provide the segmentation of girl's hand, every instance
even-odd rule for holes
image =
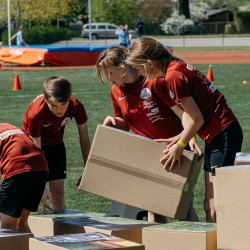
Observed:
[[[174,167],[176,162],[177,162],[178,165],[180,169],[181,167],[181,159],[183,151],[183,148],[177,143],[174,144],[174,145],[169,148],[169,147],[163,151],[165,155],[160,159],[161,164],[163,165],[166,170],[169,169],[169,171],[172,171]]]

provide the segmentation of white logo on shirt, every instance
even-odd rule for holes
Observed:
[[[170,89],[169,94],[172,99],[174,99],[174,94]]]
[[[126,98],[126,96],[123,96],[118,98],[119,100],[120,101]]]
[[[217,90],[215,86],[212,84],[209,86],[210,91],[213,93]]]
[[[50,124],[45,124],[42,126],[46,127],[50,126],[52,123],[48,123]]]
[[[187,65],[187,69],[191,71],[195,68],[194,67],[188,64]]]
[[[149,99],[147,98],[151,97],[151,92],[149,88],[144,88],[141,90],[140,97],[140,98],[145,99]]]
[[[62,121],[61,126],[65,126],[67,123],[71,121],[71,118],[69,117],[67,117]]]
[[[7,138],[12,135],[17,134],[24,134],[24,132],[20,130],[9,130],[7,131],[6,131],[0,134],[0,139],[3,140]]]

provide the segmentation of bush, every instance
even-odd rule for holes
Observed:
[[[166,21],[161,24],[161,27],[164,32],[169,35],[183,35],[188,34],[191,32],[194,25],[194,23],[192,20],[184,18],[186,17],[182,15],[179,16],[175,11],[170,18],[166,19]]]
[[[23,36],[24,36],[24,40],[29,44],[48,44],[56,42],[62,40],[70,40],[72,37],[72,33],[70,30],[63,28],[58,28],[54,26],[34,26],[29,29],[25,29]],[[8,43],[8,31],[5,31],[2,36],[3,45],[7,45]],[[17,31],[18,30],[14,30],[13,29],[12,34],[13,36]],[[15,41],[12,41],[12,44],[15,44]]]
[[[231,34],[235,33],[235,29],[233,25],[231,24],[226,24],[224,29],[224,33],[227,34]]]

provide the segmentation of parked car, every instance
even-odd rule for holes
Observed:
[[[96,40],[100,38],[117,38],[117,36],[115,33],[115,32],[118,28],[118,26],[114,24],[108,23],[91,23],[91,38],[92,40]],[[88,38],[89,36],[89,24],[84,24],[86,25],[83,25],[82,33],[82,37]],[[134,30],[129,30],[129,33],[133,35],[131,36],[134,37],[136,36],[136,31]]]

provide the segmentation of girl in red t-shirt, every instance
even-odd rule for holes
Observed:
[[[206,221],[211,222],[216,222],[216,214],[214,202],[214,182],[215,168],[225,166],[234,165],[236,153],[241,151],[243,136],[242,130],[238,121],[232,111],[228,106],[225,98],[207,78],[207,77],[192,66],[171,54],[163,45],[153,38],[147,37],[143,37],[136,40],[131,47],[126,62],[137,70],[142,75],[152,79],[156,77],[164,77],[169,91],[168,93],[175,103],[181,105],[184,110],[189,114],[195,124],[198,123],[202,125],[196,127],[193,131],[199,135],[205,142],[204,160],[205,180],[205,202],[204,206],[206,213]],[[165,156],[161,160],[166,167],[172,167],[175,161],[180,161],[180,159],[183,149],[193,135],[189,133],[185,133],[186,127],[182,133],[186,135],[172,141],[165,152]]]
[[[98,78],[103,82],[108,81],[113,83],[111,90],[111,97],[114,109],[114,117],[109,116],[104,120],[104,124],[125,130],[130,130],[134,133],[152,139],[171,138],[177,136],[175,135],[182,136],[183,127],[189,126],[188,124],[191,120],[188,116],[168,95],[168,89],[163,78],[156,78],[152,80],[146,79],[139,75],[137,71],[125,63],[127,49],[123,47],[111,47],[100,54],[96,64]],[[195,140],[191,139],[189,145],[192,150],[196,150],[201,157],[202,153]],[[187,220],[197,221],[198,218],[192,206],[191,207],[189,215],[187,216]],[[162,222],[163,218],[155,214],[149,213],[148,220]],[[198,124],[193,124],[194,128]],[[192,130],[190,134],[194,134]]]

